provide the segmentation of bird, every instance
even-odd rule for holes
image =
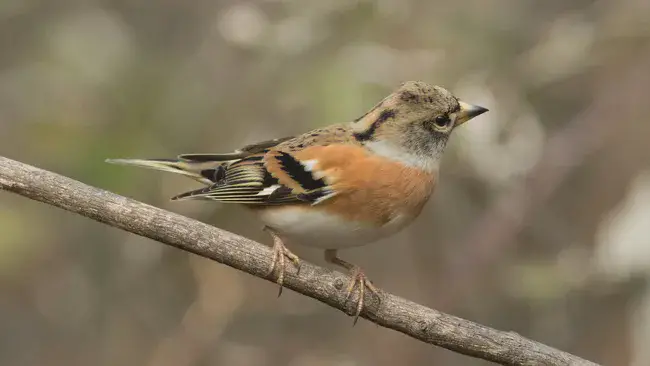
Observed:
[[[354,121],[334,124],[293,136],[268,140],[248,145],[229,153],[201,153],[183,154],[171,159],[106,159],[110,163],[148,168],[184,175],[201,183],[203,187],[174,196],[172,200],[199,199],[244,205],[257,214],[273,241],[272,258],[267,277],[274,276],[281,295],[287,266],[290,261],[299,271],[301,259],[287,248],[287,243],[314,247],[324,250],[325,261],[348,270],[350,277],[345,293],[347,303],[356,287],[358,296],[353,315],[355,325],[364,307],[365,288],[381,299],[379,291],[359,266],[339,258],[338,250],[366,245],[397,233],[416,219],[434,191],[439,178],[440,162],[449,138],[454,129],[489,109],[461,101],[445,88],[418,81],[407,81]]]

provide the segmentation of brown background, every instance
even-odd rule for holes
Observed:
[[[455,132],[444,159],[440,188],[417,222],[404,232],[371,246],[342,252],[343,257],[364,267],[377,285],[400,296],[497,328],[512,331],[607,365],[650,365],[650,171],[650,3],[646,0],[589,1],[543,0],[444,1],[164,0],[4,0],[0,2],[0,154],[214,224],[268,244],[260,223],[240,207],[204,202],[168,202],[169,196],[197,186],[184,178],[103,164],[107,157],[167,157],[186,152],[222,152],[258,140],[294,134],[326,124],[354,119],[406,79],[441,84],[463,99],[490,108],[490,112]],[[275,286],[226,267],[23,198],[0,192],[0,365],[8,365],[446,365],[483,365],[487,363],[426,345],[363,321],[352,329],[350,317],[289,291],[277,300]],[[324,264],[318,250],[294,248],[304,259]]]

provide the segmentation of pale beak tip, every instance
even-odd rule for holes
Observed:
[[[467,114],[469,118],[473,118],[478,116],[484,113],[489,111],[489,109],[477,105],[473,105],[467,112]]]

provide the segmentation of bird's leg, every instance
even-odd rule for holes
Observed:
[[[277,277],[276,282],[279,286],[279,291],[278,295],[279,297],[282,293],[284,277],[286,266],[285,256],[294,263],[299,273],[300,267],[300,259],[285,246],[281,237],[274,230],[265,225],[264,230],[268,232],[273,239],[273,245],[272,249],[273,253],[271,265],[267,274],[267,277],[277,271]]]
[[[361,268],[337,257],[337,251],[333,249],[329,249],[325,251],[325,260],[330,263],[346,268],[350,273],[351,277],[352,277],[348,284],[345,301],[349,299],[355,287],[358,286],[359,296],[355,313],[354,324],[356,324],[360,314],[363,309],[364,304],[365,288],[368,288],[375,296],[380,297],[378,290],[365,275]]]

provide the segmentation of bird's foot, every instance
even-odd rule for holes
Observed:
[[[347,302],[350,298],[355,288],[358,288],[358,298],[354,315],[353,325],[356,324],[364,306],[365,290],[366,288],[378,298],[380,299],[379,291],[372,283],[358,266],[353,266],[350,270],[351,279],[350,280],[347,288],[345,301]]]
[[[300,260],[298,256],[293,253],[286,247],[278,234],[266,226],[265,230],[269,232],[273,239],[273,245],[272,249],[273,253],[271,265],[266,275],[268,277],[277,272],[276,278],[276,282],[279,286],[278,298],[282,294],[286,265],[286,257],[295,265],[298,273],[300,270]]]
[[[330,249],[325,251],[325,258],[327,262],[346,268],[349,272],[351,277],[346,290],[345,302],[347,302],[356,288],[358,289],[358,299],[356,305],[356,309],[354,313],[354,320],[353,325],[356,324],[360,315],[363,310],[364,304],[365,292],[366,288],[372,293],[381,301],[381,297],[378,290],[366,276],[361,268],[357,266],[338,258],[336,250]]]

